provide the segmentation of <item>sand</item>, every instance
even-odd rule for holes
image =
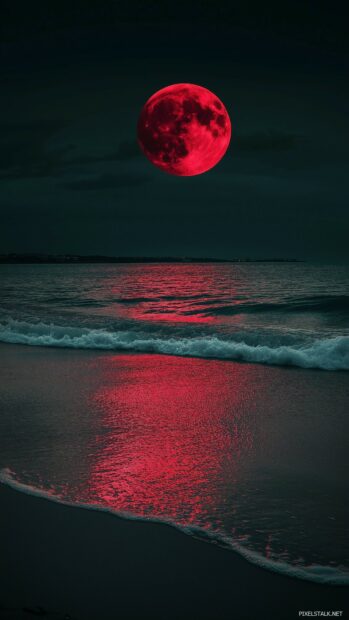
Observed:
[[[1,485],[0,540],[1,561],[0,574],[0,618],[24,618],[39,615],[55,618],[108,619],[211,619],[298,618],[298,610],[348,610],[348,588],[327,586],[285,577],[254,566],[233,552],[218,547],[214,544],[192,538],[166,524],[125,520],[110,514],[58,504],[43,498],[34,497]]]
[[[40,616],[51,618],[102,619],[202,620],[279,619],[298,618],[301,610],[348,610],[348,587],[320,585],[280,575],[253,565],[234,552],[191,537],[166,524],[129,520],[110,514],[60,504],[0,485],[0,620]],[[101,381],[95,370],[89,371],[92,352],[71,352],[4,345],[2,349],[3,393],[1,402],[6,409],[7,422],[2,427],[8,434],[7,444],[13,436],[24,447],[33,424],[33,416],[43,424],[34,428],[36,433],[45,432],[45,409],[35,409],[39,396],[44,408],[53,400],[63,411],[72,397],[71,383],[82,393],[82,375],[87,376],[89,384]],[[331,394],[336,381],[341,386],[337,373],[320,375],[312,373],[305,379],[316,386],[324,381],[331,383]],[[303,371],[282,373],[289,386],[295,385],[300,390]],[[281,376],[281,372],[256,366],[252,376]],[[14,429],[17,413],[25,407],[21,429]],[[17,448],[9,445],[9,453]],[[67,459],[63,451],[62,462]]]

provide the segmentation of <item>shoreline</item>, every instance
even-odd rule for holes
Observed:
[[[0,618],[25,618],[35,614],[41,607],[47,616],[57,618],[59,614],[78,619],[151,618],[164,620],[178,618],[217,620],[232,618],[296,618],[300,610],[325,609],[344,609],[349,596],[346,588],[317,584],[277,574],[255,566],[230,550],[187,536],[170,525],[160,522],[129,520],[110,513],[69,506],[21,492],[0,483],[0,497],[2,508],[0,515],[1,578],[0,583]]]
[[[51,254],[32,253],[24,254],[10,253],[10,254],[0,254],[0,264],[60,264],[164,264],[222,264],[231,263],[235,264],[244,263],[304,263],[305,259],[289,258],[251,258],[247,257],[243,258],[230,258],[198,257],[154,256],[117,256],[95,255]]]
[[[0,473],[0,485],[20,493],[46,500],[64,506],[108,514],[122,520],[150,523],[163,525],[173,528],[180,533],[205,543],[215,545],[237,555],[249,563],[262,569],[289,578],[332,587],[349,587],[349,573],[341,573],[329,566],[323,565],[312,565],[312,568],[308,567],[296,566],[267,558],[256,551],[252,551],[238,544],[216,532],[210,531],[198,526],[185,526],[164,517],[151,516],[147,517],[123,511],[113,509],[107,506],[70,501],[51,494],[47,491],[17,481],[10,470],[2,469]]]

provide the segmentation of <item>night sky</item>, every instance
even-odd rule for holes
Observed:
[[[268,3],[165,0],[158,2],[125,0],[84,2],[19,3],[4,1],[1,22],[1,53],[0,252],[28,252],[151,256],[262,257],[282,257],[329,260],[349,258],[348,168],[348,56],[347,23],[339,3],[299,2]],[[141,108],[151,94],[162,87],[175,82],[193,82],[213,90],[224,103],[232,120],[233,134],[230,150],[218,166],[206,174],[187,178],[168,175],[151,165],[137,146],[136,127]]]

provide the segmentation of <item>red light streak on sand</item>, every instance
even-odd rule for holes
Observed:
[[[225,498],[227,484],[233,494],[239,469],[253,447],[252,434],[244,420],[242,403],[249,391],[249,365],[232,365],[217,361],[194,360],[154,355],[121,355],[103,358],[105,385],[93,394],[93,405],[100,413],[105,431],[96,438],[93,450],[99,454],[94,458],[86,492],[89,498],[120,511],[129,511],[137,515],[176,518],[181,514],[183,523],[198,523]]]

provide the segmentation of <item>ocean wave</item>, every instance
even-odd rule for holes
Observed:
[[[0,483],[20,492],[52,501],[61,504],[74,507],[102,512],[110,513],[117,517],[137,521],[143,521],[167,524],[186,534],[205,542],[216,544],[237,553],[249,562],[267,570],[291,577],[322,584],[337,586],[349,586],[349,572],[344,568],[313,564],[306,566],[289,564],[283,561],[267,558],[259,553],[243,546],[227,536],[216,532],[211,532],[197,526],[184,526],[173,521],[157,517],[143,517],[128,512],[115,510],[106,506],[71,501],[44,490],[17,480],[13,472],[8,469],[1,469],[0,474]]]
[[[306,343],[284,344],[251,344],[214,335],[207,335],[188,337],[171,337],[153,333],[149,334],[129,330],[109,331],[98,329],[82,328],[11,320],[0,324],[0,341],[8,343],[53,347],[128,351],[163,354],[190,357],[212,358],[275,365],[331,370],[349,370],[349,336],[339,336],[321,339]]]

